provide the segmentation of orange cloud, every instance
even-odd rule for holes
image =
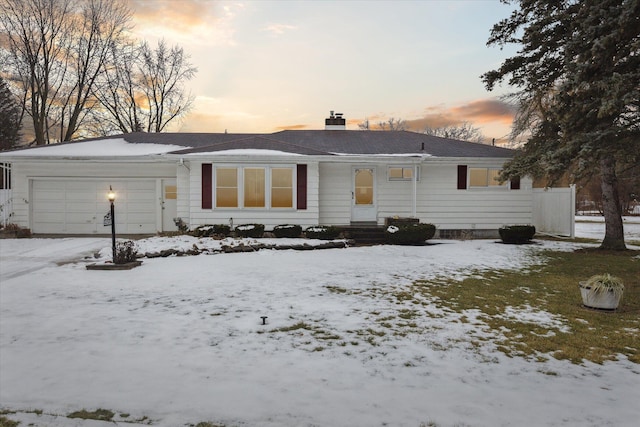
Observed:
[[[475,100],[469,103],[452,107],[436,106],[429,106],[424,109],[424,115],[414,119],[408,119],[407,124],[410,129],[419,131],[427,127],[433,127],[454,126],[462,124],[464,122],[469,122],[476,126],[490,124],[494,124],[504,126],[510,126],[516,111],[514,106],[504,101],[493,99]]]
[[[178,2],[170,0],[156,0],[152,1],[144,0],[129,0],[130,5],[134,12],[134,19],[141,25],[161,26],[166,28],[170,28],[179,32],[188,32],[193,26],[200,26],[211,23],[215,18],[211,2],[199,0],[182,0]]]
[[[310,127],[307,125],[301,124],[297,124],[295,125],[291,125],[279,126],[275,128],[277,130],[275,131],[288,130],[302,130],[307,129]]]

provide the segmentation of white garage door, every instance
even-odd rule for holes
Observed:
[[[33,180],[31,209],[32,219],[32,232],[37,233],[85,234],[111,234],[111,227],[103,225],[104,217],[110,210],[107,194],[111,185],[116,194],[115,209],[116,234],[144,234],[157,232],[157,209],[156,180],[115,180],[103,181],[39,179]]]

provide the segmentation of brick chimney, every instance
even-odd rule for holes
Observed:
[[[346,130],[346,120],[342,116],[344,115],[341,113],[334,113],[333,109],[330,113],[330,117],[325,119],[325,130]]]

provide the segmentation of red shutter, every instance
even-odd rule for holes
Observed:
[[[307,209],[307,164],[297,164],[297,209],[304,210],[302,209]]]
[[[518,176],[514,177],[510,180],[510,189],[513,190],[519,190],[520,188],[520,177]]]
[[[212,164],[203,163],[202,166],[202,209],[212,209]]]
[[[458,174],[457,185],[457,189],[466,189],[467,187],[467,166],[465,165],[458,165],[457,174]]]

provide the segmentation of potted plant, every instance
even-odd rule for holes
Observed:
[[[579,283],[579,286],[584,306],[592,308],[608,310],[615,310],[618,306],[622,298],[624,289],[624,284],[620,278],[619,278],[606,273],[592,276],[585,281]]]

